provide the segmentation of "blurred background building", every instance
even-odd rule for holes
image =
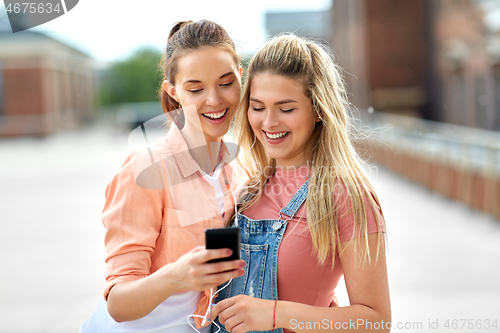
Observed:
[[[270,12],[266,13],[266,25],[267,33],[271,36],[284,32],[293,32],[299,35],[306,36],[310,38],[320,39],[326,41],[330,41],[332,29],[330,28],[332,23],[331,16],[331,11],[325,11],[290,12]]]
[[[333,50],[340,63],[348,73],[346,77],[354,104],[361,108],[372,107],[376,110],[490,130],[500,130],[500,26],[493,17],[499,15],[500,2],[495,0],[421,0],[409,1],[387,0],[336,0],[333,4]]]
[[[5,28],[0,30],[0,136],[39,135],[43,136],[64,129],[72,129],[91,118],[95,109],[94,92],[96,84],[92,58],[71,46],[43,34],[29,30],[13,34],[9,28]]]

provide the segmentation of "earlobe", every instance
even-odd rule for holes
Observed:
[[[178,97],[177,97],[175,88],[168,80],[164,80],[163,83],[163,87],[166,92],[175,100],[178,102],[179,102]]]
[[[323,122],[323,118],[322,118],[320,113],[316,108],[314,112],[315,116],[315,121],[318,122]]]
[[[313,113],[315,113],[315,119],[314,130],[315,130],[324,123],[324,121],[323,119],[317,110]]]

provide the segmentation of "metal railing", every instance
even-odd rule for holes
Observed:
[[[363,116],[363,122],[373,130],[372,138],[396,151],[403,151],[414,156],[419,156],[470,171],[482,173],[491,177],[500,178],[500,132],[489,131],[456,125],[388,114],[376,113]]]

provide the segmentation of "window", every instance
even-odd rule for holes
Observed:
[[[457,68],[451,73],[450,80],[450,102],[453,123],[461,125],[471,125],[467,123],[467,102],[465,74],[462,68]]]
[[[485,80],[482,76],[475,79],[475,100],[476,116],[475,114],[476,121],[476,125],[480,128],[489,129],[488,118],[487,110],[488,100],[485,84]]]
[[[1,117],[4,113],[4,96],[3,79],[3,68],[1,62],[0,63],[0,115]]]
[[[499,131],[500,131],[500,64],[494,67],[494,78],[495,90],[494,96],[496,97],[494,102],[495,104],[495,122],[496,124],[495,129]]]

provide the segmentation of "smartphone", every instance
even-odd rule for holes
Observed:
[[[240,259],[240,229],[236,227],[227,227],[229,228],[205,229],[206,249],[215,249],[228,248],[232,250],[232,255],[228,257],[224,258],[214,259],[206,262],[209,263],[224,261],[228,261]]]

